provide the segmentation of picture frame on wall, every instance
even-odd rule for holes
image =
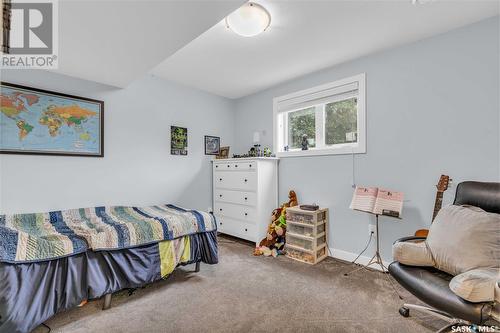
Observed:
[[[219,155],[220,151],[220,137],[212,136],[205,135],[204,139],[205,147],[205,155]]]
[[[188,129],[183,127],[173,126],[171,126],[171,154],[174,155],[186,155],[188,154],[187,150],[188,142]]]
[[[104,102],[99,100],[30,87],[0,81],[0,154],[9,154],[54,155],[63,156],[104,157]]]

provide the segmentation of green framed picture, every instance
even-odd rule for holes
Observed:
[[[188,136],[188,132],[187,128],[180,127],[176,126],[171,126],[171,154],[174,155],[187,155]]]

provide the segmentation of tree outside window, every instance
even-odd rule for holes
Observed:
[[[346,100],[325,104],[325,144],[330,145],[346,143],[357,142],[357,98],[352,98]]]
[[[315,107],[310,107],[302,110],[290,112],[288,114],[288,144],[290,149],[300,149],[303,135],[307,135],[309,146],[312,148],[316,146],[315,139],[315,135],[316,131],[315,126]]]

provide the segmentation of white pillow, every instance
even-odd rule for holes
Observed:
[[[479,208],[470,206],[461,206],[451,205],[441,209],[430,228],[426,242],[434,260],[435,267],[452,275],[457,275],[478,268],[498,268],[500,264],[500,214],[489,213]]]
[[[409,241],[404,242],[398,242],[392,246],[393,255],[393,259],[403,264],[414,266],[433,266],[433,262],[431,254],[424,241],[417,242]]]
[[[491,302],[495,300],[495,286],[500,279],[500,269],[475,269],[455,276],[450,282],[448,287],[458,296],[471,302]]]

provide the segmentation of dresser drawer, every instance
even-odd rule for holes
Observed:
[[[214,209],[214,213],[220,216],[227,217],[244,221],[248,223],[254,223],[257,219],[256,209],[252,207],[242,205],[227,203],[219,202],[215,202]]]
[[[256,162],[236,162],[232,164],[231,169],[234,171],[239,171],[237,170],[244,171],[255,170],[256,168]]]
[[[214,200],[219,202],[223,202],[239,204],[252,206],[256,206],[257,201],[255,192],[238,191],[219,189],[214,189]]]
[[[214,171],[251,171],[256,170],[257,164],[256,162],[248,161],[243,162],[239,162],[235,161],[237,162],[214,162]]]
[[[232,163],[214,163],[214,171],[228,171],[232,170]]]
[[[228,234],[234,236],[253,241],[257,241],[258,236],[256,231],[257,231],[256,225],[252,224],[244,223],[244,222],[225,217],[217,217],[217,223],[218,231],[222,233]]]
[[[255,172],[234,172],[223,171],[214,173],[214,185],[216,189],[229,189],[242,190],[255,191],[257,187],[257,176]]]

